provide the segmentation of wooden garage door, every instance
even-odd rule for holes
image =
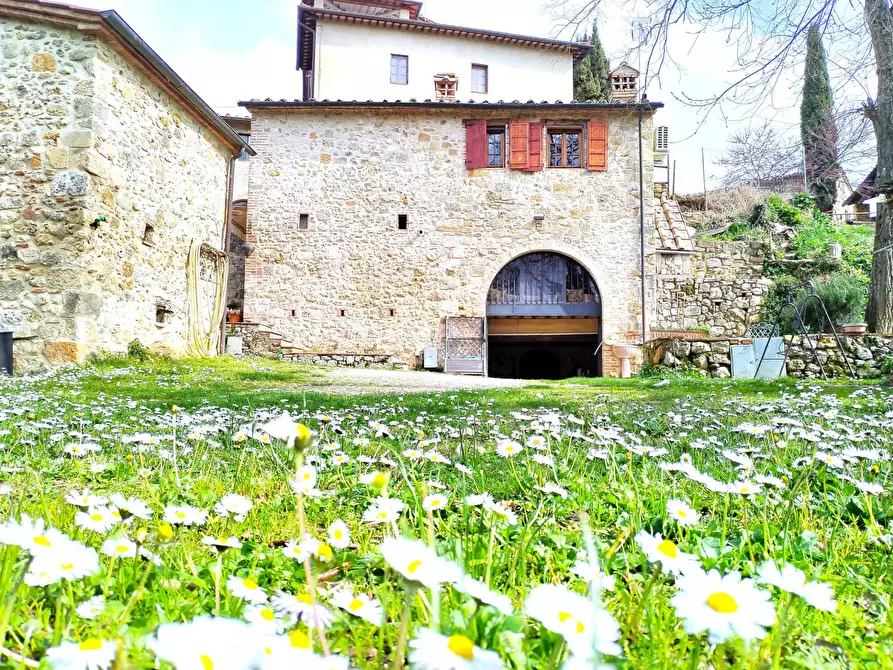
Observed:
[[[489,317],[488,322],[488,335],[493,336],[516,336],[597,334],[599,330],[599,318],[541,318],[507,317]]]

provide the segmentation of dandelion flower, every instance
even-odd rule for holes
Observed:
[[[61,670],[99,670],[111,667],[117,654],[117,642],[101,640],[97,638],[89,638],[81,642],[64,642],[47,650],[46,657],[51,667]]]
[[[672,499],[667,502],[667,514],[677,522],[681,526],[693,526],[698,523],[700,516],[697,512],[682,500]]]
[[[757,589],[752,579],[741,579],[739,572],[732,572],[722,577],[716,569],[707,573],[699,569],[688,572],[678,580],[679,592],[670,600],[678,617],[684,620],[684,625],[687,632],[694,635],[707,631],[710,644],[720,644],[736,634],[744,640],[761,639],[766,635],[766,629],[775,623],[775,613],[769,592]]]
[[[474,644],[472,640],[462,635],[445,636],[429,629],[421,629],[410,643],[411,650],[409,656],[411,666],[420,670],[502,670],[504,665],[499,655],[495,652],[482,649]]]
[[[259,604],[267,602],[268,598],[266,593],[253,578],[241,578],[234,575],[228,578],[227,583],[227,587],[232,594],[236,597],[241,598],[253,604]]]

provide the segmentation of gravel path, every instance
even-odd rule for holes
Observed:
[[[317,382],[319,390],[339,394],[432,392],[523,387],[527,383],[522,380],[514,380],[452,375],[431,372],[411,371],[400,371],[354,368],[338,368],[324,373],[324,377]]]

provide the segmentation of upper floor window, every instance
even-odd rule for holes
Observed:
[[[241,133],[238,133],[239,136],[246,144],[249,143],[250,135]],[[243,151],[238,160],[241,161],[247,161],[249,157],[248,151]]]
[[[580,129],[558,130],[550,129],[548,134],[549,140],[549,167],[581,167],[580,145],[581,139],[581,133]]]
[[[391,54],[391,72],[390,81],[394,84],[408,84],[408,56],[404,55],[399,55]]]
[[[473,93],[488,93],[488,66],[486,65],[473,64],[472,68],[471,89]]]
[[[487,167],[505,167],[505,140],[506,134],[505,127],[487,127],[488,148]]]

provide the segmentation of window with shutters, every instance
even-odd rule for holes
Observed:
[[[549,147],[549,167],[577,168],[582,166],[581,157],[581,145],[582,133],[580,129],[549,129],[548,135]]]
[[[473,93],[488,93],[488,65],[473,64],[472,68],[471,89]]]
[[[390,80],[392,84],[399,84],[404,85],[408,84],[408,56],[392,54],[391,57],[391,76]]]
[[[500,127],[487,127],[488,149],[488,158],[487,167],[497,167],[501,168],[505,166],[505,143],[506,131],[504,126]]]

